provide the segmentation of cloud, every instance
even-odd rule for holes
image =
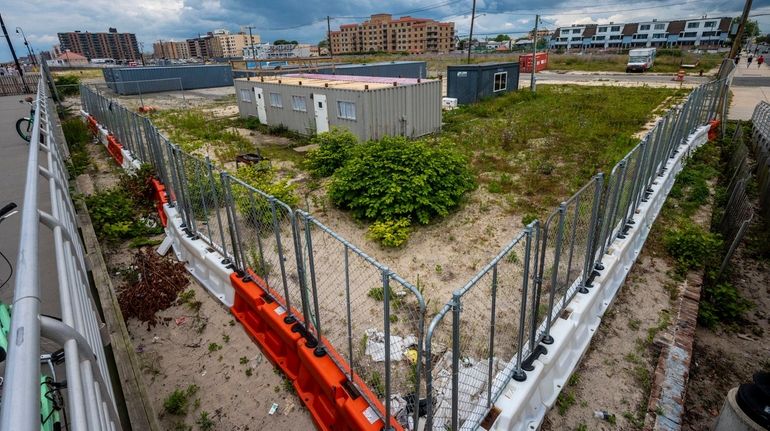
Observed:
[[[361,21],[373,13],[384,12],[455,21],[458,34],[466,36],[470,28],[471,0],[394,0],[384,3],[380,0],[282,0],[278,2],[267,0],[27,0],[11,2],[3,10],[3,16],[17,51],[23,48],[21,39],[12,30],[21,25],[35,50],[47,50],[57,41],[56,32],[80,30],[93,32],[106,31],[108,27],[115,27],[120,31],[135,32],[147,51],[154,40],[182,40],[220,27],[237,32],[241,26],[252,25],[265,42],[285,37],[315,44],[326,37],[326,17],[330,15],[333,30],[341,24]],[[543,16],[546,28],[576,23],[617,22],[636,20],[689,18],[703,16],[738,16],[742,9],[744,0],[649,0],[636,3],[617,0],[590,1],[586,0],[477,0],[477,17],[473,34],[523,33],[529,30],[536,14]],[[770,12],[770,0],[754,1],[752,13]],[[759,17],[760,29],[770,32],[770,17]],[[0,45],[0,60],[11,57],[5,43]]]

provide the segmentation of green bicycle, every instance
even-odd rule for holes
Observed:
[[[34,124],[35,108],[33,102],[34,99],[32,97],[28,97],[23,100],[20,100],[20,103],[28,103],[30,106],[30,112],[29,117],[25,117],[17,120],[16,125],[16,130],[20,137],[29,143],[32,133],[33,122]]]

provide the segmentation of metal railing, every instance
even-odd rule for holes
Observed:
[[[756,161],[756,177],[759,195],[759,204],[760,210],[766,219],[770,220],[770,104],[763,101],[758,104],[754,111],[752,119],[753,126],[752,139],[752,148]]]
[[[76,214],[69,192],[68,177],[63,158],[68,155],[66,145],[57,139],[58,121],[55,108],[49,102],[45,78],[38,81],[35,115],[29,149],[14,293],[4,385],[5,389],[0,412],[0,430],[41,430],[41,407],[40,368],[41,338],[45,338],[63,347],[65,357],[66,385],[66,410],[71,430],[121,430],[107,366],[104,348],[100,333],[101,322],[91,295],[84,248],[79,235]],[[43,300],[52,301],[42,296],[38,274],[44,270],[39,263],[39,252],[45,245],[40,243],[38,236],[39,224],[43,224],[53,232],[61,320],[40,315],[40,305]],[[38,203],[38,175],[47,180],[51,212],[42,211]]]
[[[510,379],[525,379],[532,360],[544,344],[553,342],[551,326],[576,295],[588,292],[607,252],[634,227],[637,209],[647,200],[656,181],[665,173],[666,165],[693,131],[723,111],[733,66],[724,64],[722,78],[698,87],[678,105],[668,111],[606,177],[600,173],[550,214],[543,224],[536,220],[516,236],[502,251],[448,301],[427,326],[425,303],[421,291],[307,213],[300,211],[229,173],[217,170],[209,161],[184,152],[163,136],[149,120],[120,106],[118,102],[85,86],[80,89],[84,109],[117,135],[135,159],[152,165],[169,192],[169,205],[176,206],[190,236],[201,238],[222,254],[236,271],[255,280],[287,310],[286,322],[300,322],[320,355],[328,354],[389,427],[397,422],[407,429],[416,429],[422,419],[431,429],[468,429],[478,426]],[[419,399],[424,387],[426,399]]]

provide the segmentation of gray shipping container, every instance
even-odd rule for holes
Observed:
[[[477,102],[485,98],[507,93],[518,89],[519,75],[519,65],[516,61],[506,63],[487,63],[452,66],[447,66],[447,97],[458,99],[458,104],[468,104]]]
[[[110,88],[121,95],[144,94],[156,92],[185,90],[229,86],[233,84],[232,70],[230,65],[193,65],[188,66],[135,67],[103,69],[104,78]]]
[[[391,62],[385,62],[362,64],[350,64],[338,65],[333,67],[329,66],[319,68],[317,73],[326,74],[362,76],[383,77],[406,78],[427,78],[427,63],[423,61],[395,61]]]
[[[297,74],[282,76],[235,80],[236,96],[241,117],[256,117],[264,124],[275,126],[283,125],[293,131],[307,135],[323,132],[335,127],[350,130],[361,141],[381,139],[386,136],[403,136],[414,138],[439,131],[441,124],[441,83],[437,80],[423,80],[399,78],[337,76],[316,74]]]

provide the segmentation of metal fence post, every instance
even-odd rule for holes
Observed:
[[[528,293],[529,270],[530,256],[531,238],[532,228],[528,226],[524,228],[525,234],[525,251],[523,271],[522,282],[522,296],[520,304],[520,310],[518,334],[516,361],[516,367],[512,374],[513,379],[520,382],[526,380],[526,374],[522,368],[524,341],[524,337],[526,317]],[[533,307],[538,306],[532,303]]]
[[[600,207],[604,178],[603,172],[596,175],[596,184],[590,224],[589,225],[589,231],[588,242],[585,257],[583,272],[583,288],[593,287],[592,282],[594,274],[595,263],[594,262],[596,258],[595,241],[600,231]]]
[[[559,207],[558,211],[559,217],[559,222],[557,232],[553,266],[551,277],[551,283],[549,295],[549,307],[548,307],[545,333],[542,341],[546,344],[552,344],[554,340],[550,333],[552,322],[553,310],[556,286],[558,282],[558,276],[560,259],[564,224],[564,215],[566,210],[566,206],[565,202],[562,202]],[[543,242],[544,251],[547,246],[546,241]]]
[[[488,369],[487,392],[487,407],[491,407],[493,373],[494,351],[495,346],[494,344],[496,324],[496,302],[498,283],[498,266],[496,262],[492,269],[491,303],[490,326],[490,330],[488,350],[489,350],[488,359]]]
[[[391,350],[390,305],[390,270],[386,267],[381,269],[382,278],[384,311],[384,332],[385,342],[384,346],[385,362],[385,430],[392,430],[391,423]]]
[[[456,291],[453,295],[452,313],[453,317],[452,328],[452,353],[451,390],[452,394],[451,405],[451,430],[459,430],[459,367],[460,345],[460,329],[461,307],[461,297]],[[433,395],[431,393],[429,397]]]

